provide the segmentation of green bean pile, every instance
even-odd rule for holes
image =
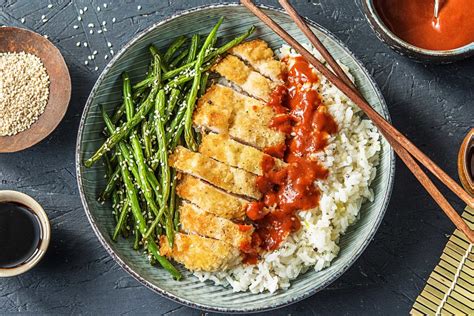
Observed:
[[[184,36],[176,38],[163,55],[153,44],[149,47],[151,61],[146,78],[132,86],[129,76],[125,71],[122,75],[123,83],[123,102],[110,117],[101,105],[101,111],[106,128],[107,139],[95,153],[83,163],[86,167],[90,167],[99,160],[103,160],[106,168],[107,184],[99,198],[101,201],[112,200],[116,224],[112,237],[115,242],[120,234],[125,238],[134,237],[133,248],[137,250],[144,248],[152,264],[157,262],[168,271],[177,280],[181,279],[181,274],[168,260],[159,253],[159,236],[166,235],[168,242],[173,246],[174,236],[179,227],[179,215],[176,209],[176,172],[168,165],[168,155],[180,144],[197,151],[198,136],[192,126],[192,116],[197,98],[205,92],[208,78],[208,71],[219,56],[240,43],[256,29],[252,26],[247,32],[219,47],[214,47],[217,41],[217,31],[223,21],[222,17],[201,44],[199,35],[195,34],[189,39]]]

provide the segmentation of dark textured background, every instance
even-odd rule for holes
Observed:
[[[115,52],[140,31],[165,17],[186,9],[211,3],[203,0],[182,1],[174,0],[100,1],[93,0],[79,1],[0,0],[0,24],[25,27],[48,36],[64,55],[72,77],[73,91],[69,109],[60,126],[44,141],[32,148],[19,153],[0,155],[0,189],[12,189],[22,191],[36,198],[48,214],[52,224],[52,240],[48,253],[38,267],[22,276],[0,280],[0,313],[29,312],[37,313],[136,314],[197,315],[201,313],[163,298],[142,286],[118,266],[99,244],[85,216],[76,186],[74,163],[75,142],[79,120],[87,97],[100,71],[110,59],[105,60],[103,55],[110,54],[107,42],[111,43]],[[359,0],[318,0],[314,1],[293,1],[300,13],[323,25],[345,43],[365,65],[379,85],[386,99],[394,124],[446,171],[457,179],[456,162],[457,150],[463,137],[474,124],[474,59],[443,66],[418,64],[398,55],[378,41],[361,13]],[[398,163],[394,190],[388,212],[373,242],[351,269],[325,290],[297,304],[269,313],[273,315],[299,314],[303,315],[384,314],[406,314],[436,263],[453,226],[402,164]],[[97,34],[97,24],[107,20],[107,33]],[[86,66],[84,62],[94,50],[98,51],[97,57]],[[77,21],[79,9],[88,6],[81,22]],[[448,194],[456,209],[461,210],[464,206]],[[89,47],[76,47],[78,41],[89,41]],[[88,22],[96,25],[94,34],[89,34]],[[276,6],[276,1],[266,1],[262,3]],[[46,15],[47,23],[42,22],[41,15]],[[107,10],[102,6],[105,1],[108,5]]]

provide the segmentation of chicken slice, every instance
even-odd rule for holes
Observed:
[[[252,234],[254,229],[252,225],[243,225],[237,224],[227,219],[219,217],[200,209],[192,204],[185,202],[183,202],[179,209],[181,228],[182,232],[197,234],[206,237],[208,237],[223,241],[239,248],[242,245],[246,245],[250,244]]]
[[[277,87],[277,83],[273,82],[259,73],[253,70],[237,57],[232,55],[227,55],[227,56],[211,68],[211,69],[224,77],[229,81],[235,84],[248,94],[267,102],[270,100],[270,96],[273,90]]]
[[[256,39],[250,41],[244,42],[230,49],[230,53],[237,56],[251,65],[255,69],[263,75],[274,81],[282,82],[283,78],[284,64],[274,58],[274,52],[268,45],[266,42],[260,39]]]
[[[220,85],[213,85],[207,91],[199,100],[193,118],[194,124],[198,126],[220,134],[227,134],[232,138],[255,147],[262,149],[284,145],[285,141],[285,134],[268,126],[275,115],[274,109],[260,101],[237,92],[230,88]]]
[[[246,213],[245,213],[248,201],[220,190],[213,186],[201,180],[184,173],[176,189],[178,194],[181,198],[189,201],[208,212],[227,219],[243,219]]]
[[[218,271],[224,271],[235,266],[241,262],[240,252],[236,247],[222,241],[203,237],[196,235],[188,235],[178,232],[175,236],[173,247],[170,247],[166,236],[160,236],[160,254],[176,261],[184,265],[188,270],[213,272]]]
[[[242,144],[231,139],[228,136],[220,134],[210,133],[203,136],[201,144],[199,148],[199,152],[206,156],[222,162],[228,165],[236,167],[258,175],[263,175],[262,164],[264,157],[268,157],[274,159],[276,169],[281,169],[286,165],[282,160],[272,157],[260,151],[253,147]]]
[[[179,145],[169,159],[170,165],[182,172],[187,173],[207,181],[212,184],[229,192],[250,197],[255,199],[259,199],[263,196],[258,189],[256,183],[257,176],[243,170],[228,166],[211,158],[205,156],[199,153],[191,151]]]

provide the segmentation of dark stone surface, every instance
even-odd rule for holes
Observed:
[[[15,1],[0,0],[0,25],[22,26],[47,35],[63,54],[70,70],[73,86],[72,99],[66,116],[59,127],[44,141],[32,148],[18,153],[0,155],[0,189],[14,189],[30,194],[43,205],[52,223],[52,242],[46,256],[37,268],[21,276],[0,280],[0,313],[29,312],[33,313],[133,314],[199,315],[201,311],[193,310],[163,298],[142,286],[117,265],[102,248],[92,231],[84,213],[76,186],[74,163],[75,140],[80,116],[87,97],[100,71],[108,61],[103,57],[110,54],[107,42],[111,42],[116,51],[140,31],[163,18],[179,11],[213,2],[201,0],[184,1],[172,0],[107,1],[108,8],[103,7],[104,0],[56,1],[23,0]],[[377,39],[364,19],[357,0],[319,0],[315,1],[293,1],[299,12],[326,27],[345,43],[365,65],[380,86],[387,101],[394,124],[428,155],[457,180],[455,159],[462,138],[474,124],[474,59],[443,66],[418,64],[394,53]],[[374,240],[353,267],[325,290],[297,304],[269,313],[273,315],[302,314],[342,315],[347,314],[406,314],[437,262],[453,226],[402,164],[398,162],[394,191],[388,212]],[[465,206],[443,190],[459,212]],[[106,20],[108,32],[98,34],[96,26]],[[99,52],[87,67],[84,62],[95,49]],[[77,19],[80,8],[89,7],[80,23]],[[96,24],[94,35],[89,34],[88,23]],[[89,41],[89,47],[75,45],[79,42]],[[276,0],[263,2],[275,6]],[[42,15],[50,20],[42,23]]]

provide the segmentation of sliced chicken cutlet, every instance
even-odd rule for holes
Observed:
[[[188,270],[213,272],[218,271],[224,271],[235,266],[241,262],[240,252],[237,248],[223,241],[203,237],[196,235],[188,235],[178,232],[175,236],[173,247],[170,247],[166,236],[160,236],[160,254],[176,261],[184,265]]]
[[[237,57],[232,55],[227,55],[227,56],[211,68],[229,81],[235,84],[248,94],[265,101],[269,101],[272,91],[277,87],[277,83],[273,82],[259,73],[253,70]]]
[[[271,107],[260,101],[237,92],[230,88],[220,85],[213,85],[207,91],[199,100],[193,118],[194,124],[198,126],[220,134],[227,134],[232,138],[258,148],[263,149],[269,147],[282,146],[285,142],[285,134],[268,126],[272,119],[276,114]]]
[[[204,180],[212,184],[229,192],[250,197],[255,199],[259,199],[263,196],[258,189],[256,183],[257,176],[243,170],[232,167],[205,156],[199,153],[191,151],[179,145],[169,159],[170,165],[182,172],[187,173]]]
[[[241,225],[224,218],[218,217],[199,208],[187,202],[183,202],[179,209],[181,228],[182,231],[188,233],[195,234],[220,240],[230,244],[238,248],[242,245],[247,245],[251,243],[251,237],[254,229],[252,225]]]
[[[242,43],[230,49],[230,53],[237,56],[246,62],[263,75],[277,82],[283,82],[284,65],[280,61],[275,59],[273,50],[268,45],[266,42],[260,39],[256,39]]]
[[[225,192],[201,180],[184,173],[176,189],[178,194],[181,198],[189,201],[208,212],[227,219],[244,219],[248,201]]]
[[[253,147],[242,144],[231,139],[226,135],[212,133],[204,134],[199,148],[199,152],[206,156],[222,162],[228,165],[236,167],[258,175],[263,175],[262,164],[264,157],[267,157],[274,160],[276,169],[281,169],[286,165],[282,160],[272,157],[260,151]]]

